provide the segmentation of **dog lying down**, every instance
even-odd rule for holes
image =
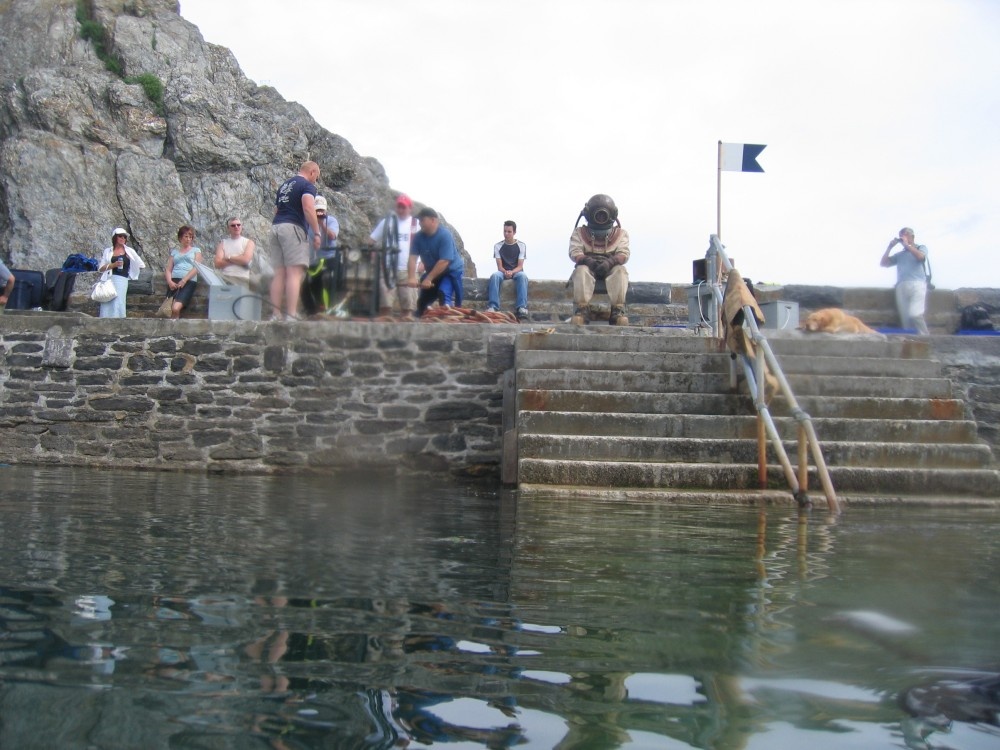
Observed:
[[[838,308],[823,308],[815,311],[808,315],[802,327],[806,332],[855,333],[871,334],[878,333],[858,318]]]

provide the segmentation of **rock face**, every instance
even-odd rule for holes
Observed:
[[[225,232],[225,218],[237,214],[244,219],[245,233],[266,249],[276,187],[306,159],[317,161],[323,172],[318,188],[340,222],[342,245],[360,247],[376,222],[391,206],[396,194],[377,160],[360,156],[346,140],[320,127],[301,105],[284,100],[274,88],[256,85],[244,75],[229,49],[206,43],[197,28],[182,18],[176,0],[0,0],[0,188],[0,256],[12,267],[42,270],[58,266],[74,251],[93,256],[109,244],[113,227],[127,227],[133,244],[155,268],[162,268],[181,224],[194,225],[200,246],[209,253]],[[477,272],[453,227],[468,274]],[[162,83],[162,102],[155,90]]]

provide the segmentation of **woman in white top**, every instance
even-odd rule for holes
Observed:
[[[103,251],[98,270],[104,273],[110,272],[110,278],[116,288],[117,296],[109,302],[100,303],[99,317],[108,318],[126,318],[126,297],[129,281],[138,279],[140,270],[146,265],[134,249],[127,245],[128,234],[124,228],[114,228],[112,239],[112,245]]]
[[[237,217],[232,217],[227,220],[229,236],[218,243],[215,253],[215,266],[227,281],[238,284],[248,289],[250,285],[250,268],[255,248],[255,244],[253,240],[242,236],[242,220]]]

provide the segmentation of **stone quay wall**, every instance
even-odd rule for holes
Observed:
[[[0,316],[0,462],[165,470],[267,473],[326,472],[349,469],[443,473],[499,479],[502,454],[503,393],[514,364],[514,338],[524,326],[502,325],[342,322],[271,323],[143,319],[107,320],[72,313],[11,312]],[[1000,336],[931,336],[924,339],[967,404],[967,416],[977,422],[980,438],[996,451],[1000,448]]]
[[[513,367],[514,326],[347,322],[269,323],[140,319],[113,320],[37,312],[0,315],[0,462],[170,470],[270,473],[351,469],[446,472],[457,475],[500,475],[503,373]]]

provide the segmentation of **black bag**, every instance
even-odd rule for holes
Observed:
[[[50,311],[62,312],[67,310],[69,298],[74,288],[77,274],[58,270],[52,285],[47,291],[47,300],[44,308]]]
[[[990,318],[989,312],[982,304],[975,304],[964,307],[961,312],[959,331],[991,331],[995,330],[994,326]]]
[[[15,278],[15,284],[9,296],[5,309],[10,310],[28,310],[42,307],[45,296],[45,278],[43,272],[17,269],[9,269]]]
[[[158,275],[148,265],[139,271],[138,278],[134,280],[130,280],[128,287],[128,295],[155,295],[154,281]]]

